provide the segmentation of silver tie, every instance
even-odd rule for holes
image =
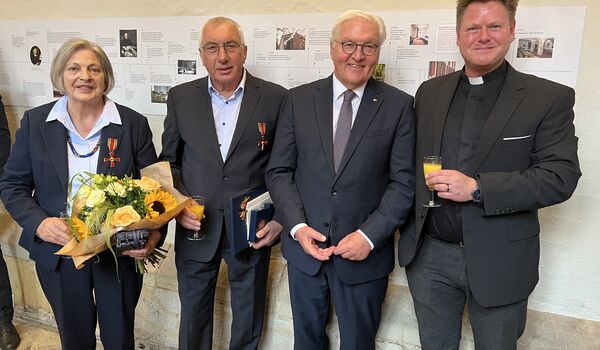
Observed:
[[[352,100],[356,94],[351,90],[344,91],[344,98],[341,107],[338,120],[333,148],[334,158],[334,167],[336,174],[342,159],[347,142],[350,134],[352,123]]]

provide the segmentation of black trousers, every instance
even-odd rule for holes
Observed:
[[[12,321],[14,313],[14,309],[12,297],[12,291],[10,282],[6,263],[3,257],[2,252],[0,248],[0,324],[5,324]]]
[[[250,350],[257,349],[262,331],[265,311],[267,281],[270,259],[271,247],[258,250],[249,248],[233,256],[224,228],[223,228],[219,247],[213,259],[208,262],[197,261],[192,257],[186,257],[176,254],[176,262],[179,294],[181,305],[181,314],[179,330],[179,350],[212,350],[213,322],[216,285],[222,258],[226,261],[230,291],[232,315],[231,334],[229,349],[236,350]],[[196,244],[201,245],[203,241],[190,241],[186,244]]]
[[[135,310],[142,288],[142,275],[135,271],[135,261],[131,258],[118,258],[118,268],[110,251],[105,251],[88,261],[81,270],[76,270],[71,259],[64,258],[60,260],[56,272],[36,265],[37,274],[43,290],[52,308],[57,324],[63,350],[80,350],[95,349],[96,345],[95,331],[97,322],[99,323],[101,340],[105,350],[121,349],[134,350],[134,322]]]

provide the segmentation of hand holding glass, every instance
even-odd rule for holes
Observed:
[[[198,195],[190,196],[196,202],[189,207],[189,208],[194,214],[200,222],[204,217],[204,197]],[[199,230],[194,230],[191,235],[187,235],[187,239],[197,241],[205,239],[205,234],[202,232],[197,231]]]
[[[427,175],[432,172],[439,171],[442,169],[442,156],[426,156],[423,161],[423,165],[424,175],[427,179]],[[434,189],[431,187],[429,187],[430,193],[430,201],[422,206],[427,207],[438,207],[442,205],[435,202],[435,198]]]

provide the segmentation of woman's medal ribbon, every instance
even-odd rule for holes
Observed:
[[[115,162],[119,162],[121,161],[120,157],[115,157],[115,150],[117,149],[118,145],[118,139],[114,138],[108,138],[107,145],[109,152],[109,157],[104,157],[104,162],[110,162],[110,167],[113,168],[115,167]]]

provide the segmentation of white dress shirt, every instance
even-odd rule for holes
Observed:
[[[246,72],[244,69],[242,80],[232,95],[228,98],[223,97],[214,87],[210,78],[208,80],[208,88],[211,101],[214,120],[219,146],[223,161],[225,161],[229,150],[235,129],[243,97],[246,78]]]
[[[332,140],[335,140],[335,136],[341,107],[343,102],[343,93],[348,90],[336,77],[334,73],[333,78],[333,110],[332,112],[333,116],[332,120],[333,126],[333,131]],[[352,100],[352,126],[356,118],[358,109],[362,100],[366,86],[366,83],[361,86],[352,90],[356,95]],[[290,234],[295,240],[295,234],[300,228],[309,226],[305,223],[299,223],[292,228]],[[357,230],[366,240],[370,246],[371,250],[375,249],[372,242],[362,230],[358,229]]]
[[[102,129],[110,123],[121,125],[122,124],[120,116],[114,102],[107,97],[104,106],[103,110],[95,126],[86,137],[80,135],[72,121],[67,109],[68,103],[67,97],[63,96],[57,102],[51,110],[45,122],[50,122],[56,120],[63,124],[68,131],[70,137],[74,148],[80,155],[87,154],[93,150],[100,140]],[[84,158],[78,157],[72,152],[68,144],[64,144],[67,149],[68,169],[69,179],[73,179],[72,183],[71,196],[75,196],[82,183],[74,176],[81,172],[97,173],[99,150],[89,157]],[[100,147],[109,147],[106,145],[100,145]]]

